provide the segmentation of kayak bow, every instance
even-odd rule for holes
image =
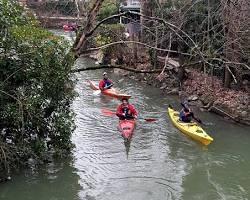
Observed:
[[[118,127],[124,139],[130,140],[132,137],[136,122],[135,120],[119,120],[119,122]]]
[[[196,122],[192,122],[188,123],[180,121],[179,118],[179,112],[178,112],[173,109],[169,107],[168,109],[168,113],[172,122],[177,129],[178,129],[184,134],[190,137],[195,140],[200,142],[205,145],[209,145],[213,140],[213,138],[208,135]]]

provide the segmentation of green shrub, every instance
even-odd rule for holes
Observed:
[[[5,0],[0,0],[0,27],[0,86],[0,145],[3,149],[0,153],[0,159],[7,155],[6,159],[1,159],[0,167],[0,171],[9,166],[9,163],[25,163],[28,158],[46,159],[49,152],[57,153],[57,155],[63,155],[70,150],[71,146],[70,138],[71,134],[74,129],[74,115],[70,107],[75,95],[74,90],[74,82],[70,73],[73,62],[73,56],[69,51],[69,43],[61,37],[55,36],[51,33],[37,26],[37,22],[25,12],[18,4],[13,1]]]

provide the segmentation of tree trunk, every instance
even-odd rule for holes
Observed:
[[[150,0],[142,0],[141,3],[141,14],[147,16],[152,16],[152,15],[149,4],[150,4]],[[141,16],[141,35],[142,41],[146,41],[145,35],[146,37],[146,34],[147,36],[146,31],[145,27],[149,27],[149,24],[148,19],[144,18],[146,17]]]
[[[83,30],[79,32],[79,33],[75,41],[74,46],[75,53],[79,55],[82,48],[84,48],[88,37],[90,36],[86,35],[91,31],[94,26],[94,25],[96,21],[96,17],[99,10],[104,0],[96,0],[88,14],[87,19],[86,25],[85,26]]]
[[[231,83],[232,78],[231,74],[227,68],[228,67],[223,68],[225,69],[224,72],[224,87],[225,87],[229,88]]]

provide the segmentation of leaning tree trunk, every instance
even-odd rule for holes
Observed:
[[[96,17],[98,12],[99,11],[101,6],[104,1],[105,0],[95,0],[95,1],[91,9],[88,14],[86,24],[83,30],[78,33],[80,34],[78,34],[74,44],[74,51],[78,56],[80,53],[82,48],[83,50],[84,46],[85,48],[86,42],[89,36],[88,33],[92,30],[94,26],[96,21]]]

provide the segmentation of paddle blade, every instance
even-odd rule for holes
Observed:
[[[102,114],[104,114],[106,116],[112,116],[116,115],[116,113],[110,110],[104,108],[102,109],[101,110]]]
[[[198,122],[202,124],[203,124],[201,120],[199,119],[197,119]]]
[[[155,118],[145,118],[144,120],[148,122],[153,122],[158,120]]]
[[[95,95],[100,95],[101,94],[101,90],[96,90],[92,93]]]

